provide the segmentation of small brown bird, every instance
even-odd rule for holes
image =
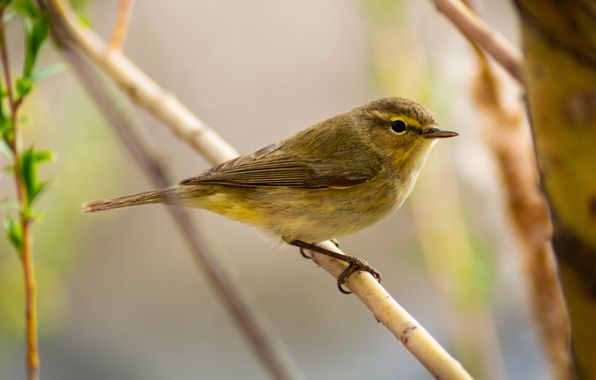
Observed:
[[[331,256],[347,262],[349,267],[338,277],[338,288],[345,293],[342,285],[349,275],[358,270],[368,271],[380,280],[379,273],[362,260],[354,257],[341,255],[318,246],[316,243],[353,233],[377,222],[399,207],[410,193],[421,169],[437,139],[458,136],[455,132],[440,130],[430,112],[418,103],[404,98],[384,98],[372,102],[314,125],[285,140],[216,166],[169,188],[83,204],[83,211],[91,212],[151,203],[174,203],[208,210],[257,227],[282,239],[289,244]]]

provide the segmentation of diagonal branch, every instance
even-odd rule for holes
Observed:
[[[119,51],[110,50],[107,44],[90,29],[81,26],[78,18],[65,1],[59,0],[49,0],[50,9],[54,12],[55,16],[64,26],[69,38],[73,39],[78,48],[82,49],[86,56],[95,63],[130,96],[133,101],[152,114],[161,121],[178,137],[187,143],[200,154],[212,163],[221,162],[237,157],[238,153],[214,131],[198,118],[189,110],[172,94],[164,90]]]
[[[136,104],[150,112],[167,126],[182,140],[190,145],[214,165],[238,156],[234,149],[188,110],[172,95],[163,90],[120,52],[107,50],[106,45],[93,31],[81,27],[75,14],[63,0],[48,0],[56,20],[63,24],[68,35],[81,50],[127,93]],[[357,272],[348,279],[347,286],[369,309],[378,321],[387,327],[404,345],[435,377],[443,379],[472,379],[469,375],[455,359],[450,356],[418,322],[400,306],[378,282],[368,273]],[[314,260],[333,276],[337,277],[346,268],[344,262],[313,253]],[[343,254],[332,242],[320,243],[325,248]]]
[[[491,56],[514,78],[521,84],[524,85],[523,66],[523,60],[521,52],[514,47],[503,37],[469,9],[461,0],[432,0],[438,10],[444,14],[456,27],[467,38],[487,52]]]

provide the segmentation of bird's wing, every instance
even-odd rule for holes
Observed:
[[[274,187],[278,186],[300,188],[334,188],[349,187],[361,184],[371,180],[380,170],[369,162],[363,162],[359,164],[353,160],[326,160],[283,153],[279,144],[272,144],[253,153],[241,156],[214,167],[196,176],[183,180],[180,185],[213,184],[243,187]]]

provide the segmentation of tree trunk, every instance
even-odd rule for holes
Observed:
[[[559,1],[553,0],[515,0],[520,17],[523,47],[525,58],[525,76],[527,91],[527,99],[541,175],[542,185],[550,206],[554,226],[553,243],[559,267],[559,271],[571,323],[572,334],[571,341],[577,371],[579,379],[596,379],[596,5],[590,0]]]

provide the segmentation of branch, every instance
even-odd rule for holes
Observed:
[[[164,91],[123,55],[119,52],[106,52],[105,45],[98,36],[90,30],[81,27],[75,14],[62,0],[49,0],[55,15],[66,27],[70,38],[74,40],[77,46],[126,92],[131,96],[132,100],[161,120],[178,136],[206,158],[214,165],[238,156],[235,150],[202,122],[172,96]],[[405,311],[369,273],[358,272],[349,277],[346,285],[369,309],[378,321],[387,327],[404,345],[434,376],[443,379],[472,379],[458,362],[449,355],[415,319]],[[313,252],[313,259],[335,278],[347,267],[344,262],[329,258]],[[344,254],[330,242],[319,243],[325,248]]]
[[[349,276],[346,285],[365,305],[372,313],[375,319],[386,327],[427,369],[436,379],[473,379],[459,363],[431,336],[429,332],[414,319],[381,285],[370,273],[359,271]],[[324,255],[309,251],[313,256],[313,260],[335,278],[345,270],[347,264]],[[329,250],[344,254],[334,243],[328,241],[317,244]]]
[[[214,131],[210,128],[183,105],[179,101],[175,96],[165,91],[119,51],[111,51],[105,43],[90,29],[82,27],[77,16],[66,2],[61,0],[49,0],[49,5],[55,16],[62,24],[68,33],[68,37],[73,39],[77,46],[113,80],[130,96],[133,101],[152,114],[161,121],[178,137],[189,144],[192,148],[211,162],[222,162],[237,157],[238,153]]]
[[[482,48],[491,56],[514,78],[521,84],[524,85],[523,64],[522,54],[503,37],[476,15],[464,4],[459,0],[432,0],[438,10],[446,16],[465,37]]]
[[[29,380],[39,380],[39,359],[37,325],[37,287],[34,266],[34,259],[32,249],[31,228],[32,218],[31,218],[25,181],[21,168],[20,133],[17,114],[23,98],[16,99],[12,88],[13,84],[11,79],[4,20],[5,10],[4,5],[0,9],[0,52],[3,69],[4,80],[6,84],[10,113],[10,122],[12,130],[12,137],[8,133],[4,138],[12,153],[12,168],[14,172],[14,178],[19,206],[20,242],[18,249],[23,267],[23,272],[25,287],[25,320],[27,356],[26,364],[27,376]],[[8,124],[8,120],[3,120]]]
[[[123,47],[124,41],[127,33],[132,12],[132,7],[135,0],[120,0],[117,19],[112,35],[112,38],[110,42],[110,49],[116,51],[121,51]]]

